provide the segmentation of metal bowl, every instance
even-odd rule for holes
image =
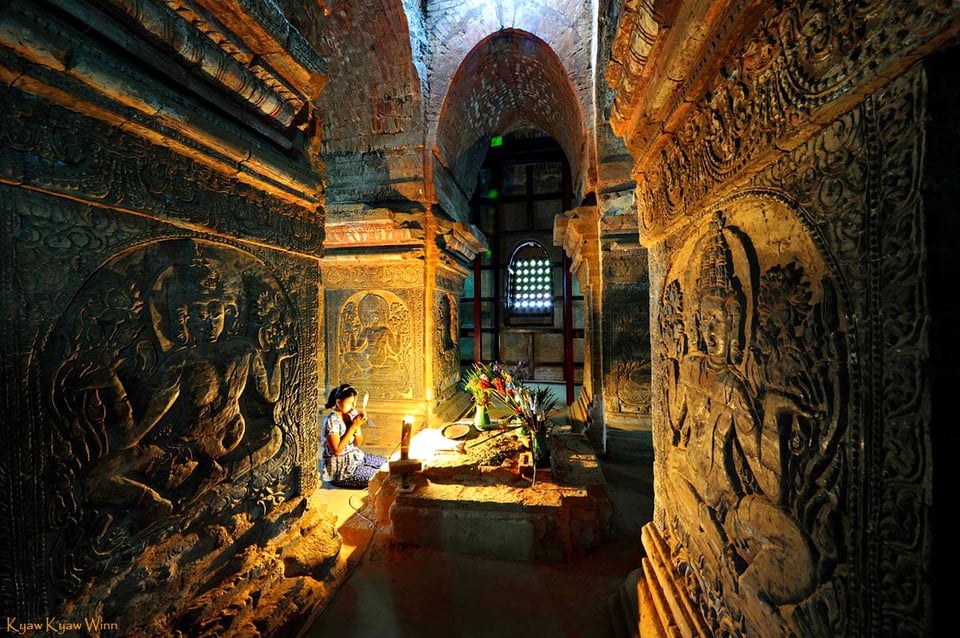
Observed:
[[[461,440],[469,437],[473,430],[472,425],[467,423],[461,423],[457,422],[446,426],[442,430],[442,435],[446,438],[452,440]]]

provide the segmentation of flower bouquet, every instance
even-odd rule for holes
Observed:
[[[474,425],[478,430],[482,430],[490,426],[489,407],[491,403],[491,397],[494,387],[492,380],[492,371],[489,367],[479,363],[475,363],[472,368],[466,371],[461,380],[463,389],[471,394],[475,406]]]
[[[530,436],[532,452],[536,461],[542,464],[550,459],[546,440],[549,433],[549,416],[556,408],[558,401],[551,389],[544,387],[530,388],[525,385],[526,362],[521,361],[515,366],[506,369],[498,363],[491,364],[475,363],[463,377],[463,388],[472,393],[478,412],[482,409],[486,411],[494,400],[513,413],[512,419]]]

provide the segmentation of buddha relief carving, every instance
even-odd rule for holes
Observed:
[[[371,396],[407,396],[412,392],[410,376],[410,363],[412,359],[411,322],[409,310],[400,298],[388,291],[379,290],[358,292],[350,296],[341,307],[338,318],[339,364],[339,378],[371,389]]]
[[[459,322],[457,302],[451,293],[441,292],[436,292],[436,317],[435,322],[437,361],[436,368],[436,379],[438,394],[447,388],[455,386],[459,378],[459,365],[460,361],[459,344]]]
[[[607,357],[610,368],[607,384],[615,398],[613,405],[619,412],[650,414],[650,387],[649,304],[648,286],[639,284],[632,286],[618,286],[614,288],[607,302],[610,319],[605,338],[608,350]]]
[[[49,374],[52,402],[59,421],[60,462],[67,471],[57,491],[68,515],[86,523],[88,539],[100,550],[155,527],[172,515],[185,516],[213,487],[235,480],[278,454],[284,437],[272,413],[281,396],[286,361],[295,355],[292,308],[279,284],[262,263],[236,249],[204,241],[176,240],[155,243],[116,257],[90,278],[58,323],[51,345]]]
[[[717,212],[704,231],[679,252],[660,300],[661,359],[667,364],[666,403],[670,427],[665,482],[672,519],[667,522],[698,574],[697,588],[705,617],[716,619],[717,629],[750,636],[782,636],[795,632],[789,610],[801,605],[831,577],[844,556],[842,538],[835,538],[840,486],[846,478],[835,448],[844,425],[838,403],[844,371],[836,296],[809,238],[792,254],[782,254],[767,234],[775,228],[773,217],[786,224],[793,214],[783,206],[766,204],[759,217],[771,225],[751,221],[735,227]],[[798,233],[805,232],[794,218],[788,227]],[[752,239],[755,233],[764,249],[758,252]]]

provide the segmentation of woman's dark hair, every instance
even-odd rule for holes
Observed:
[[[342,400],[351,396],[355,396],[359,393],[349,384],[345,383],[333,389],[328,396],[328,397],[325,407],[329,409],[333,408],[337,401]]]

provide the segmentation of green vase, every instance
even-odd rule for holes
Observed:
[[[546,431],[542,427],[531,434],[531,445],[536,467],[542,468],[551,466],[551,452],[550,445]]]
[[[475,407],[474,420],[474,426],[476,430],[481,431],[489,428],[491,424],[489,413],[486,406],[477,404]]]

